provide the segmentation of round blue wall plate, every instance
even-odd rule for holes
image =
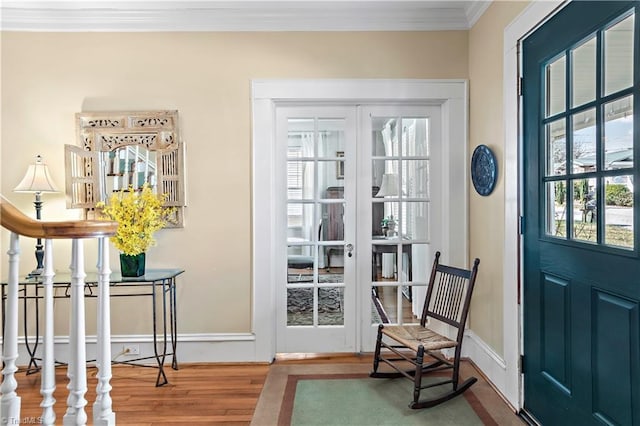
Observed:
[[[480,195],[485,196],[489,195],[493,190],[495,186],[497,178],[497,161],[495,156],[489,147],[485,145],[479,145],[474,150],[471,161],[471,175],[473,184],[475,189]]]

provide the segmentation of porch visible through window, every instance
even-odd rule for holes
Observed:
[[[546,206],[545,232],[547,236],[585,243],[611,246],[628,249],[634,249],[634,205],[633,200],[634,182],[632,170],[634,164],[633,128],[633,104],[635,95],[632,91],[634,23],[634,14],[627,14],[614,21],[610,26],[599,30],[553,58],[545,67],[544,109],[545,117],[540,124],[545,128],[544,202]]]

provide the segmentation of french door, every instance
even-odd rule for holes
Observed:
[[[359,208],[363,220],[358,220],[358,246],[364,248],[358,252],[359,303],[360,311],[359,321],[362,351],[373,351],[378,323],[402,324],[419,322],[434,252],[442,247],[442,198],[441,187],[443,172],[441,161],[433,161],[442,157],[441,130],[441,108],[437,106],[408,107],[371,106],[360,108],[361,133],[363,137],[362,153],[359,157],[358,182]]]
[[[640,176],[635,160],[640,151],[638,120],[640,77],[638,2],[571,2],[523,42],[524,170],[524,408],[542,424],[640,424],[640,242],[638,235],[640,191],[633,189]]]
[[[441,237],[433,224],[441,220],[440,209],[431,207],[442,197],[438,186],[432,183],[434,176],[442,176],[441,162],[430,160],[441,155],[440,133],[441,121],[439,106],[395,107],[354,106],[285,106],[276,109],[276,157],[281,165],[276,173],[276,186],[280,188],[276,202],[278,207],[276,258],[277,352],[349,352],[374,349],[376,324],[417,322],[422,308],[433,249]]]
[[[281,243],[277,247],[280,264],[276,266],[277,298],[277,352],[351,352],[356,350],[356,282],[354,249],[356,230],[356,173],[355,161],[356,139],[356,112],[354,107],[283,107],[276,110],[276,157],[281,165],[277,174],[278,200],[277,235]]]

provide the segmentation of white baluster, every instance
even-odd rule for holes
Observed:
[[[87,415],[85,409],[87,402],[84,397],[87,390],[86,361],[85,326],[84,291],[85,281],[83,241],[77,238],[72,240],[71,292],[70,361],[68,368],[69,386],[69,397],[67,401],[67,410],[63,418],[63,425],[85,425],[87,421]]]
[[[20,420],[21,398],[16,394],[17,384],[15,377],[15,372],[17,371],[16,360],[18,357],[18,304],[19,246],[19,237],[16,233],[11,233],[10,242],[10,248],[7,253],[9,258],[9,275],[7,289],[6,309],[5,314],[5,325],[3,345],[3,355],[4,369],[2,370],[3,380],[0,390],[0,420],[3,425],[19,424]]]
[[[63,419],[63,423],[67,417],[71,419],[75,417],[75,404],[76,394],[71,391],[75,388],[74,379],[75,376],[73,368],[77,364],[75,348],[77,344],[75,340],[77,335],[76,326],[75,310],[72,308],[69,314],[69,359],[67,367],[67,375],[68,381],[66,386],[68,391],[67,402],[67,409]],[[75,241],[72,240],[72,251],[70,269],[71,277],[75,276],[76,265],[77,261],[76,246]]]
[[[56,387],[55,380],[54,327],[53,280],[54,275],[52,239],[45,239],[43,283],[44,291],[44,313],[43,360],[41,372],[41,393],[43,399],[40,405],[43,408],[41,422],[45,425],[55,425],[56,416],[53,408],[56,401],[53,396]]]
[[[96,389],[96,399],[93,406],[93,417],[94,425],[109,426],[116,424],[115,419],[115,414],[112,410],[112,399],[110,393],[112,388],[110,381],[112,376],[111,369],[111,347],[109,278],[111,271],[109,267],[109,257],[108,238],[103,237],[98,239],[98,277],[97,326],[97,351],[98,381]]]

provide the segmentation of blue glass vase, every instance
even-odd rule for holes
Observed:
[[[120,254],[121,276],[124,277],[137,277],[145,275],[145,253],[141,253],[136,255],[127,255],[122,253]]]

